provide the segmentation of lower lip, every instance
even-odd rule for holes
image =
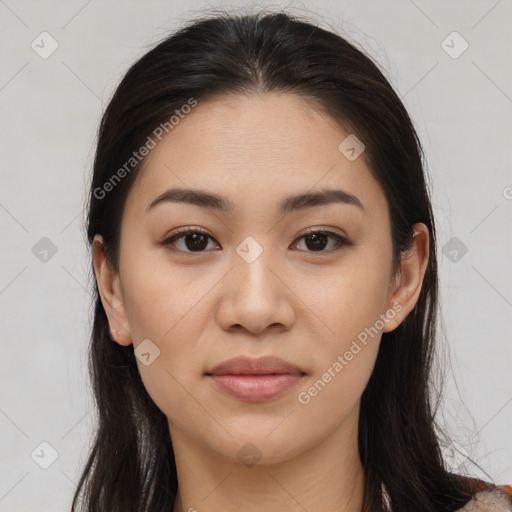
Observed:
[[[256,375],[211,375],[209,376],[216,385],[223,391],[229,395],[244,401],[251,402],[261,402],[269,400],[283,393],[296,384],[302,379],[302,374],[288,374]]]

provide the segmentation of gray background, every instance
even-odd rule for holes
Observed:
[[[102,110],[127,67],[155,42],[206,7],[248,6],[246,2],[129,1],[125,2],[92,0],[54,1],[0,0],[0,49],[1,161],[0,220],[2,248],[0,256],[0,433],[0,512],[67,511],[88,448],[94,422],[86,362],[91,319],[89,258],[81,229],[96,132]],[[432,178],[434,208],[438,223],[443,322],[440,348],[447,368],[446,395],[438,421],[452,430],[456,443],[444,452],[453,468],[487,478],[475,465],[467,464],[466,453],[498,483],[512,483],[512,343],[512,179],[511,164],[512,62],[510,58],[512,15],[512,1],[317,1],[313,2],[261,3],[253,5],[293,6],[292,12],[315,12],[321,25],[338,30],[367,50],[379,63],[405,103],[423,141]],[[44,60],[30,44],[50,49],[51,40],[40,33],[46,30],[58,44],[58,49]],[[41,442],[50,443],[58,457],[46,470],[41,465],[52,463],[52,450]],[[451,33],[456,30],[470,46],[455,59],[465,42]]]

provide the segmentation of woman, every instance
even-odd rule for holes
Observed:
[[[157,45],[130,68],[117,89],[102,119],[94,167],[87,231],[92,250],[96,300],[90,364],[100,424],[73,503],[73,511],[211,511],[216,510],[399,511],[512,510],[512,488],[453,474],[445,468],[436,434],[429,385],[438,307],[438,282],[435,229],[418,136],[403,105],[375,63],[343,38],[283,12],[242,16],[220,15],[195,21]]]

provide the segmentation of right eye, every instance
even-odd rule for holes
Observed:
[[[187,253],[202,252],[205,250],[208,245],[208,239],[214,240],[205,230],[194,228],[195,229],[187,228],[182,228],[176,231],[162,241],[161,245],[168,247],[170,250]],[[181,247],[176,249],[177,242],[181,242]]]

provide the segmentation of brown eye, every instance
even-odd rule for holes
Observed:
[[[307,252],[321,252],[328,253],[333,251],[344,245],[351,245],[347,239],[336,233],[323,229],[313,229],[296,240],[304,239]],[[330,248],[328,250],[324,250],[329,244],[329,240],[333,241]]]
[[[179,231],[166,238],[166,239],[160,243],[165,246],[171,246],[170,249],[183,252],[204,252],[208,245],[209,239],[213,240],[206,232],[196,229],[187,229],[185,230]],[[180,242],[181,247],[173,248],[176,247],[177,242]]]

